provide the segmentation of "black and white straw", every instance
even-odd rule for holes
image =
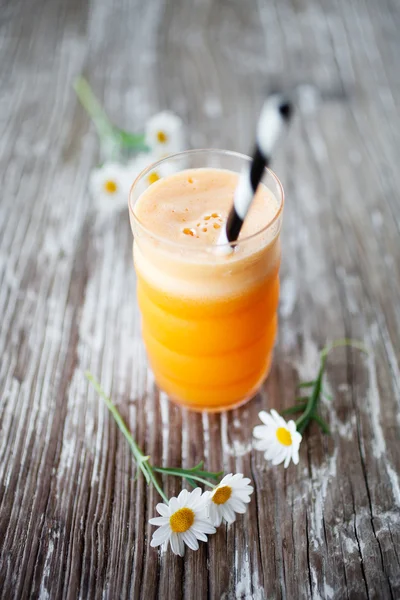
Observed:
[[[237,240],[244,221],[264,172],[264,169],[270,165],[272,153],[276,143],[281,134],[284,127],[289,123],[293,110],[291,102],[283,94],[273,94],[268,97],[263,106],[257,128],[255,149],[249,168],[240,175],[239,182],[234,194],[233,205],[229,214],[225,227],[222,231],[218,241],[218,245],[227,244]]]

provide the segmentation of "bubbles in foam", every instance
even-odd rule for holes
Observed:
[[[183,230],[183,233],[186,235],[192,236],[192,237],[196,235],[196,231],[193,229],[185,227]]]
[[[208,233],[210,225],[216,230],[220,229],[223,221],[219,213],[215,212],[211,214],[207,214],[203,215],[202,220],[204,222],[198,222],[194,227],[194,225],[190,228],[185,226],[182,230],[184,234],[189,236],[198,238],[204,233]],[[184,218],[183,221],[187,221]]]

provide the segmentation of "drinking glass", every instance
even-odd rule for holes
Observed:
[[[132,186],[129,199],[130,222],[134,236],[133,252],[137,281],[137,296],[142,319],[142,333],[148,356],[158,386],[167,393],[171,400],[194,410],[218,412],[239,406],[254,396],[269,373],[277,327],[277,311],[279,295],[280,235],[284,197],[282,185],[274,173],[266,168],[262,182],[277,199],[277,210],[268,224],[256,233],[231,244],[232,250],[222,251],[214,245],[192,247],[189,243],[164,238],[143,224],[135,213],[135,204],[149,185],[151,171],[177,172],[189,169],[223,169],[239,173],[249,166],[250,158],[237,153],[220,150],[193,150],[165,158],[141,172]]]

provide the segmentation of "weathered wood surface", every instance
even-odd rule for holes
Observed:
[[[2,176],[0,234],[0,586],[2,598],[226,598],[400,598],[400,483],[399,422],[400,295],[399,104],[400,6],[395,0],[347,0],[203,1],[140,2],[24,0],[4,2],[1,9],[0,163]],[[321,102],[314,107],[304,92],[302,109],[275,164],[288,194],[283,239],[282,293],[279,336],[272,373],[261,394],[244,408],[221,416],[194,415],[173,406],[155,388],[140,339],[127,213],[104,220],[94,214],[86,189],[88,174],[99,156],[95,133],[70,88],[74,77],[84,72],[119,125],[134,129],[159,108],[172,108],[188,122],[191,147],[214,146],[248,151],[265,84],[274,79],[290,85],[304,82],[323,92]],[[148,547],[156,497],[138,478],[126,443],[83,376],[86,368],[97,375],[124,415],[142,448],[159,463],[191,466],[204,457],[210,469],[240,470],[253,479],[256,489],[248,514],[182,559]],[[293,401],[297,380],[315,375],[318,349],[327,341],[344,335],[360,338],[372,349],[368,359],[351,350],[335,352],[329,363],[328,381],[336,399],[323,409],[333,432],[328,438],[313,427],[301,446],[301,464],[286,471],[266,465],[261,454],[251,450],[251,431],[261,407],[283,408]],[[178,491],[179,483],[167,481],[168,494]]]

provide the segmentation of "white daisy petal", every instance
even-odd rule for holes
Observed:
[[[169,541],[171,545],[171,549],[174,554],[178,554],[180,556],[184,556],[181,552],[179,542],[179,538],[177,533],[171,533],[171,538],[170,536]]]
[[[224,518],[227,522],[228,524],[233,523],[236,519],[235,513],[233,509],[226,503],[225,505],[221,505]]]
[[[272,460],[272,459],[281,448],[278,444],[275,443],[268,448],[267,449],[264,455],[267,459],[268,460]]]
[[[290,462],[292,456],[291,453],[288,453],[286,456],[284,463],[284,468],[286,469],[288,466]]]
[[[294,435],[293,436],[293,444],[299,447],[300,444],[302,439],[302,435],[298,432],[296,431]]]
[[[156,509],[159,514],[164,517],[170,516],[169,515],[169,507],[163,503],[159,503],[156,505]]]
[[[171,533],[169,525],[165,525],[161,527],[152,535],[152,541],[156,544],[154,545],[159,545],[163,543],[170,537]]]
[[[285,458],[287,453],[287,449],[283,448],[281,448],[275,455],[272,459],[272,463],[273,465],[277,465],[284,461]]]
[[[233,489],[236,487],[242,487],[244,484],[245,486],[243,479],[243,474],[241,473],[236,473],[231,479],[230,484]],[[247,480],[250,481],[250,479]]]
[[[261,440],[262,439],[253,441],[253,446],[256,450],[263,451],[267,449],[271,443],[270,440],[265,439]]]
[[[180,507],[180,505],[176,497],[172,497],[169,501],[170,514],[171,514],[177,511]]]
[[[263,438],[269,433],[271,429],[268,426],[264,425],[258,425],[254,427],[253,432],[254,437],[262,439]]]
[[[148,520],[150,524],[159,526],[164,525],[169,522],[169,518],[167,517],[156,517]]]
[[[186,506],[189,494],[189,493],[187,489],[183,489],[179,494],[177,498],[180,505],[181,507]]]
[[[219,486],[227,485],[232,477],[232,473],[225,475],[221,481],[220,480]]]
[[[180,553],[180,557],[181,555],[183,557],[185,553],[185,545],[182,536],[178,536],[178,541]]]
[[[250,494],[253,492],[246,493],[248,492],[238,493],[238,491],[235,495],[235,498],[238,499],[243,502],[248,503],[251,501]]]
[[[216,509],[215,514],[213,518],[213,523],[216,528],[217,528],[221,525],[223,518],[223,514],[221,509]]]
[[[236,498],[232,498],[230,501],[230,505],[235,512],[240,513],[245,513],[247,509],[247,508],[243,502]]]
[[[271,409],[271,411],[270,412],[273,419],[276,424],[280,425],[280,420],[281,418],[279,414],[275,409]]]
[[[207,520],[208,521],[196,519],[194,525],[197,529],[200,528],[204,533],[211,534],[215,533],[215,528],[211,523],[211,521]]]
[[[211,502],[210,505],[209,510],[210,516],[210,520],[215,527],[219,527],[221,523],[222,519],[222,514],[218,509],[218,508],[215,504]]]
[[[182,538],[183,540],[190,549],[194,550],[198,550],[199,546],[198,540],[192,531],[188,530],[182,534]]]
[[[268,427],[275,427],[276,425],[275,421],[271,415],[265,411],[261,411],[258,416],[259,416],[260,420]]]
[[[207,535],[205,534],[201,531],[195,528],[197,527],[193,526],[191,529],[191,530],[198,540],[200,540],[206,542],[208,541]]]
[[[132,160],[128,164],[129,169],[133,180],[144,170],[151,165],[157,161],[157,157],[150,153],[140,153]]]
[[[209,501],[210,492],[206,491],[203,494],[201,488],[196,488],[192,493],[192,495],[188,505],[194,510],[196,510],[196,513],[200,511],[205,511]],[[196,495],[193,494],[199,489],[199,493]]]
[[[141,153],[129,163],[129,170],[132,182],[140,175],[143,183],[148,186],[154,184],[164,177],[174,173],[177,170],[171,162],[165,161],[160,161],[160,157],[153,154],[145,153]],[[146,170],[145,174],[142,172]]]
[[[281,427],[287,429],[288,429],[288,426],[285,420],[282,416],[278,414],[278,419],[279,427]]]
[[[203,521],[208,522],[209,517],[209,513],[208,504],[207,507],[196,509],[195,515],[196,513],[196,517],[195,521]]]
[[[298,447],[296,448],[294,447],[292,451],[292,460],[295,465],[297,465],[299,462],[299,454]]]
[[[190,502],[191,505],[195,502],[200,499],[202,495],[202,491],[200,487],[196,487],[191,493]]]
[[[243,480],[242,480],[244,485],[251,487],[251,490],[253,490],[253,487],[248,485],[252,482],[251,481],[250,478],[243,478]]]

